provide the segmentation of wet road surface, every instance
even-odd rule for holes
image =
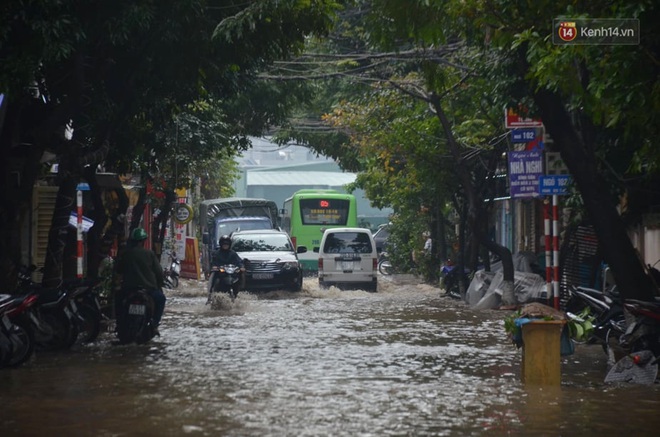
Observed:
[[[278,292],[239,295],[235,303],[220,295],[208,306],[204,281],[183,281],[176,291],[167,290],[168,301],[159,337],[146,345],[113,345],[113,335],[105,332],[97,342],[62,353],[37,353],[25,367],[0,370],[0,435],[5,436],[151,436],[450,436],[513,435],[518,436],[655,435],[660,424],[660,386],[607,385],[602,382],[607,371],[605,356],[598,346],[579,345],[574,355],[562,359],[562,386],[555,388],[525,387],[520,381],[521,351],[511,344],[504,331],[503,320],[509,312],[494,310],[474,311],[461,302],[440,296],[439,290],[403,277],[381,278],[380,292],[319,290],[313,278],[307,278],[301,293]]]

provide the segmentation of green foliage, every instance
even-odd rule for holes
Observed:
[[[510,338],[517,338],[522,336],[519,327],[515,324],[515,320],[521,317],[521,310],[518,310],[505,317],[504,322],[504,328],[506,332]]]
[[[593,323],[596,317],[592,315],[588,306],[584,310],[570,318],[567,323],[570,338],[577,342],[584,342],[588,340],[592,334],[594,329]]]

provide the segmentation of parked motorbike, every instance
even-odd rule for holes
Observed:
[[[100,332],[102,313],[97,290],[98,280],[93,281],[76,279],[63,282],[60,286],[48,289],[44,289],[31,281],[31,274],[37,266],[23,267],[19,272],[19,290],[24,293],[37,295],[35,306],[29,314],[33,326],[37,348],[44,350],[60,350],[70,348],[79,338],[83,342],[90,342],[95,340]]]
[[[99,296],[98,287],[100,280],[85,280],[74,284],[69,285],[71,296],[76,305],[76,321],[78,325],[79,333],[79,340],[83,343],[90,343],[96,340],[101,330],[101,324],[103,317]]]
[[[569,318],[577,318],[579,314],[584,314],[585,310],[592,320],[592,324],[593,330],[589,333],[586,342],[600,344],[610,359],[610,365],[615,361],[614,353],[611,349],[613,345],[611,343],[616,339],[611,336],[620,331],[621,327],[625,325],[625,317],[623,311],[623,304],[616,287],[603,291],[586,287],[578,286],[572,286],[567,289],[570,296],[565,306],[566,313]]]
[[[157,333],[156,326],[153,320],[154,310],[154,300],[146,289],[136,289],[127,293],[122,299],[116,317],[116,334],[121,344],[135,343],[140,344],[144,344],[153,338]]]
[[[379,256],[378,263],[378,271],[383,275],[390,275],[394,272],[394,268],[392,264],[386,251],[382,251]]]
[[[445,290],[445,296],[446,296],[458,299],[463,299],[460,290],[460,285],[461,273],[456,264],[451,260],[447,260],[441,267],[441,275],[443,286]],[[464,269],[462,276],[465,284],[468,285],[470,281],[468,275],[470,271],[468,269]]]
[[[3,295],[0,299],[0,367],[17,367],[29,360],[33,353],[35,345],[34,340],[34,333],[28,316],[28,312],[35,303],[38,298],[35,294],[17,296]]]
[[[209,280],[209,302],[214,292],[221,292],[229,294],[232,300],[236,298],[240,290],[241,280],[241,272],[238,266],[229,264],[231,265],[216,266],[212,266],[211,273]]]
[[[624,308],[629,313],[631,318],[624,333],[620,338],[620,346],[631,352],[635,352],[643,350],[650,350],[656,358],[660,358],[660,301],[645,301],[629,299],[624,302]]]
[[[170,289],[174,289],[178,287],[181,268],[180,261],[177,256],[173,251],[170,257],[171,261],[170,266],[164,270],[164,287]]]

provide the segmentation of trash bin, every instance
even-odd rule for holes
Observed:
[[[562,330],[566,322],[562,320],[536,320],[522,325],[522,333],[523,347],[521,373],[522,383],[536,385],[560,385],[561,380],[560,357],[561,350],[560,341]]]

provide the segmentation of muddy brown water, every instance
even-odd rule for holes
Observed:
[[[474,311],[461,302],[443,297],[438,289],[417,282],[411,277],[380,278],[380,292],[319,290],[314,278],[306,278],[302,293],[276,292],[240,295],[234,303],[222,296],[207,305],[205,282],[185,280],[176,291],[167,291],[168,300],[160,337],[145,345],[114,345],[112,333],[104,333],[97,342],[60,353],[38,353],[22,368],[0,370],[0,436],[180,436],[520,436],[657,435],[660,424],[660,386],[606,385],[603,380],[607,370],[605,356],[598,346],[579,345],[574,355],[563,358],[561,387],[527,387],[520,382],[521,353],[506,337],[502,323],[507,311]]]

